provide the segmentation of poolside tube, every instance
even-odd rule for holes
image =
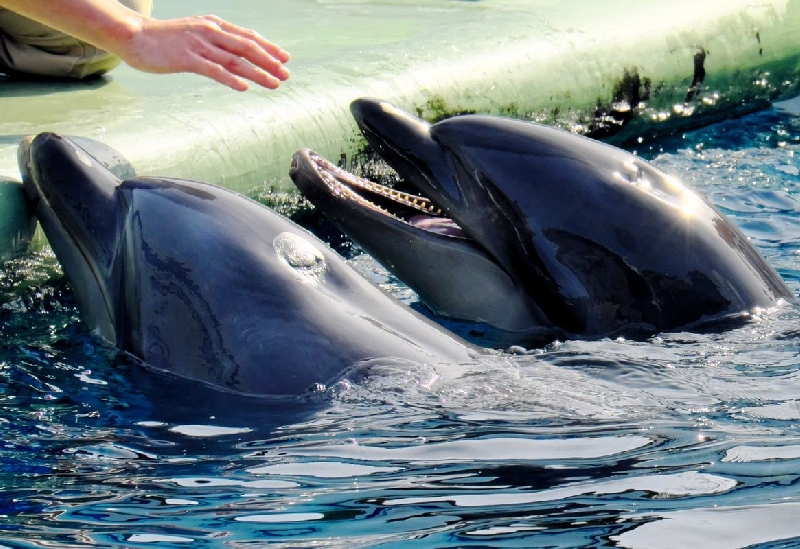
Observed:
[[[249,194],[265,188],[293,192],[286,173],[291,153],[302,147],[311,147],[334,159],[353,155],[363,146],[347,107],[358,96],[376,96],[432,120],[457,113],[476,112],[506,115],[559,126],[618,144],[640,142],[769,106],[770,102],[800,94],[800,0],[724,0],[602,3],[585,0],[566,3],[506,2],[504,10],[487,1],[483,16],[464,17],[427,41],[403,42],[367,51],[345,52],[337,61],[306,68],[293,66],[294,76],[279,95],[255,95],[246,101],[224,101],[200,112],[182,111],[161,122],[171,129],[148,137],[147,151],[127,142],[122,145],[138,170],[137,158],[146,158],[145,170],[216,181]],[[196,137],[174,146],[168,136],[187,131]]]

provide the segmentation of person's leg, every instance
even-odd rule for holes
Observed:
[[[6,9],[0,8],[0,72],[64,78],[83,78],[100,75],[114,68],[120,61],[117,57],[86,43]],[[152,0],[117,0],[122,4],[142,14],[149,15],[152,8]]]

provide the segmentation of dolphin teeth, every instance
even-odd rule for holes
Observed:
[[[316,164],[320,176],[332,193],[345,199],[351,200],[364,207],[403,222],[407,222],[403,216],[370,200],[365,194],[380,196],[406,208],[415,210],[431,215],[442,216],[442,210],[438,208],[426,198],[407,193],[373,182],[350,173],[330,162],[314,152],[311,156]]]

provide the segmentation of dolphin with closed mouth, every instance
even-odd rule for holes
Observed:
[[[81,316],[88,326],[103,338],[152,367],[238,393],[260,395],[294,395],[330,381],[352,367],[381,361],[435,365],[470,363],[478,351],[384,293],[353,270],[344,260],[305,230],[266,207],[229,190],[201,182],[155,177],[135,177],[122,181],[94,156],[90,146],[48,132],[25,144],[19,157],[26,195],[74,291]]]
[[[411,193],[401,192],[350,174],[308,149],[297,152],[289,174],[302,193],[343,231],[395,275],[409,285],[436,314],[493,325],[514,342],[538,342],[555,337],[593,337],[693,329],[725,319],[744,317],[751,311],[794,300],[791,291],[735,225],[697,193],[637,156],[597,141],[554,128],[523,121],[483,115],[461,115],[431,125],[381,100],[364,98],[350,104],[356,123],[374,150],[394,169]]]

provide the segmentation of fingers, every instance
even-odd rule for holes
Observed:
[[[223,30],[233,35],[236,35],[256,43],[266,52],[281,63],[287,63],[290,59],[290,54],[275,44],[267,40],[258,33],[252,30],[241,27],[213,15],[206,15],[204,18],[217,24]]]
[[[210,49],[203,55],[195,54],[195,65],[193,71],[213,79],[238,91],[244,91],[248,89],[247,81],[251,81],[263,87],[270,89],[275,89],[279,87],[281,80],[264,70],[237,56],[218,49]]]
[[[187,72],[193,72],[202,76],[205,76],[237,91],[246,91],[249,87],[246,80],[237,76],[218,63],[209,60],[197,54],[192,54],[191,58],[193,62]]]
[[[283,64],[289,59],[288,53],[255,32],[227,22],[215,16],[203,16],[206,21],[213,23],[212,30],[206,37],[208,47],[197,53],[206,61],[199,64],[204,75],[232,88],[241,91],[246,90],[248,86],[244,80],[248,80],[269,89],[275,89],[291,75]]]
[[[213,47],[207,50],[203,56],[210,61],[218,64],[232,73],[269,88],[277,88],[281,81],[288,79],[290,74],[287,68],[280,62],[253,43],[239,37],[227,35],[215,37],[216,42]]]

